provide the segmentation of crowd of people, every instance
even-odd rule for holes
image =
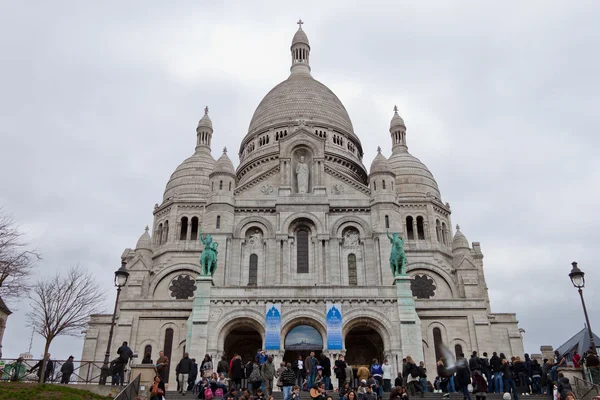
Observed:
[[[252,359],[244,363],[240,355],[235,355],[230,359],[224,356],[215,366],[208,353],[199,365],[186,353],[176,366],[177,380],[177,390],[184,395],[191,392],[200,399],[211,400],[216,397],[226,400],[270,400],[276,385],[282,391],[284,400],[299,400],[303,399],[320,400],[381,400],[388,396],[390,400],[407,400],[414,396],[423,397],[426,392],[433,391],[446,393],[461,392],[466,400],[472,400],[472,394],[479,400],[485,400],[487,393],[501,393],[513,400],[533,394],[554,396],[556,388],[560,400],[575,400],[570,382],[557,368],[568,366],[566,357],[555,352],[553,359],[545,359],[540,363],[525,354],[523,359],[516,357],[507,358],[503,353],[493,353],[490,358],[485,352],[480,356],[474,351],[468,360],[463,354],[447,359],[443,357],[437,362],[435,379],[431,382],[423,361],[417,363],[409,356],[402,360],[402,369],[393,380],[392,367],[385,358],[382,364],[374,358],[370,366],[361,366],[355,369],[345,362],[344,356],[340,355],[333,365],[324,353],[317,357],[313,351],[305,358],[300,355],[292,362],[282,362],[276,368],[272,356],[263,351],[259,351]],[[591,349],[582,357],[575,352],[571,358],[575,368],[585,363],[595,384],[600,377],[600,364],[597,354]],[[160,400],[169,363],[162,351],[156,365],[157,375],[153,390],[154,400]],[[333,386],[332,377],[337,379],[337,388]],[[152,363],[149,357],[142,362]]]

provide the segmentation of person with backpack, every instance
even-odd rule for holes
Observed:
[[[424,362],[424,361],[420,361],[420,363],[418,367],[420,383],[424,393],[430,391],[428,390],[427,371],[425,367]]]
[[[481,367],[482,371],[482,375],[486,378],[488,385],[487,385],[489,394],[493,392],[493,384],[491,371],[490,366],[490,361],[489,361],[487,352],[483,352],[483,357],[480,358]]]
[[[269,355],[266,361],[262,364],[261,369],[261,377],[263,381],[267,396],[272,396],[273,390],[273,380],[275,376],[275,367],[273,363],[273,356]]]
[[[410,396],[415,396],[417,392],[421,392],[421,397],[425,396],[423,390],[421,387],[419,375],[419,370],[416,364],[413,360],[411,356],[406,356],[406,363],[404,367],[403,375],[407,378],[407,385],[408,391]]]
[[[380,399],[382,397],[383,389],[383,369],[381,365],[379,364],[377,359],[373,359],[372,364],[370,368],[370,375],[374,378],[377,383],[377,395]]]
[[[262,382],[261,369],[257,355],[251,365],[250,369],[250,373],[248,375],[248,365],[246,372],[248,379],[249,384],[251,384],[254,395],[261,386]]]

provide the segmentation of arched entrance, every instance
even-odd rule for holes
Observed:
[[[261,333],[251,324],[240,320],[238,324],[237,322],[226,335],[223,348],[224,350],[224,354],[229,361],[235,353],[242,357],[243,362],[253,359],[258,350],[262,349],[263,345],[263,339]]]
[[[313,326],[307,325],[297,325],[288,332],[284,341],[284,350],[285,348],[284,359],[285,362],[291,362],[301,356],[303,360],[313,351],[318,358],[323,349],[323,339],[320,333]]]
[[[384,344],[381,336],[374,328],[364,325],[360,325],[352,328],[345,336],[346,362],[354,367],[363,365],[369,367],[372,361],[375,358],[382,362],[384,350]]]

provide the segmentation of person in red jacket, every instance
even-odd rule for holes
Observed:
[[[574,368],[580,368],[580,364],[581,356],[578,352],[579,351],[575,350],[573,355],[572,359],[574,366]]]

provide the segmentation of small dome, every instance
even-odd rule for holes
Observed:
[[[400,147],[390,156],[389,161],[392,171],[396,176],[396,182],[400,195],[421,197],[429,195],[441,200],[440,192],[437,183],[432,174],[424,164],[417,158],[411,155],[406,149],[406,147]]]
[[[458,224],[456,227],[456,233],[454,236],[452,244],[452,250],[455,251],[461,249],[465,249],[470,250],[469,243],[467,239],[464,234],[460,231],[460,228]]]
[[[149,234],[149,228],[147,225],[145,228],[145,232],[141,235],[136,245],[136,250],[152,250],[152,242],[151,238]]]
[[[225,147],[222,155],[217,161],[211,174],[211,175],[215,174],[220,173],[235,175],[235,170],[232,162],[227,154],[227,148]]]
[[[165,200],[174,196],[201,198],[205,198],[210,191],[209,180],[209,174],[214,169],[215,161],[208,148],[204,146],[199,146],[196,151],[195,154],[188,158],[179,165],[171,176],[166,186],[163,198]]]
[[[402,127],[406,128],[404,121],[400,116],[398,113],[398,109],[397,106],[394,106],[394,114],[391,120],[390,125],[390,131],[395,130],[392,128],[398,127]]]
[[[370,174],[372,175],[376,173],[392,173],[392,171],[389,162],[386,158],[381,152],[381,147],[378,147],[378,153],[371,165],[370,170]]]
[[[212,130],[213,129],[212,122],[209,116],[208,115],[208,107],[205,107],[205,113],[203,117],[200,120],[198,124],[198,128],[205,127],[207,127],[211,129]]]
[[[293,37],[292,44],[291,46],[295,46],[293,45],[301,43],[308,45],[310,47],[309,41],[307,36],[300,26],[300,27]]]

